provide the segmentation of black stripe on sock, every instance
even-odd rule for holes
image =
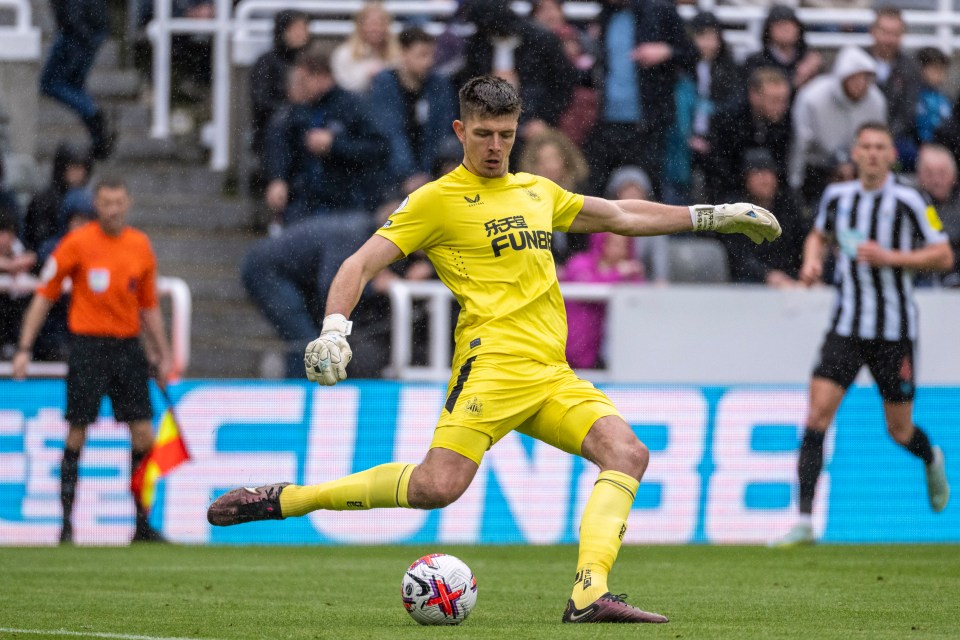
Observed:
[[[635,493],[627,486],[613,480],[605,478],[599,478],[595,483],[595,485],[601,482],[606,482],[622,490],[630,496],[631,500],[635,500]]]
[[[395,498],[398,507],[402,507],[399,501],[399,492],[402,485],[405,474],[407,474],[408,470],[412,473],[412,469],[417,465],[412,464],[408,464],[402,471],[398,481]]]

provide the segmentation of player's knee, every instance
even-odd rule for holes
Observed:
[[[626,449],[625,454],[626,473],[638,479],[641,478],[649,463],[649,449],[638,439]]]
[[[905,445],[909,443],[913,434],[913,429],[912,424],[887,423],[887,432],[894,441],[901,445]]]
[[[409,502],[412,507],[429,510],[443,508],[455,502],[465,491],[468,484],[433,479],[430,483],[420,483],[415,487],[411,486],[408,495]]]

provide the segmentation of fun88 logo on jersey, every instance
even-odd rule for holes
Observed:
[[[522,215],[515,215],[487,221],[484,225],[486,236],[491,239],[491,247],[495,257],[500,257],[503,251],[509,248],[515,251],[530,249],[550,250],[552,245],[552,233],[544,230],[530,230],[526,221]]]

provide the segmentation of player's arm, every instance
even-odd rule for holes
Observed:
[[[171,350],[167,338],[161,311],[159,306],[147,309],[141,309],[140,313],[148,346],[148,350],[157,359],[154,363],[157,378],[161,383],[167,380],[171,372],[172,363]]]
[[[885,266],[898,267],[915,271],[948,271],[954,267],[954,254],[948,242],[937,242],[913,250],[901,251],[882,248],[876,241],[868,241],[860,244],[857,249],[857,260],[875,267]]]
[[[32,349],[38,334],[54,302],[39,293],[35,293],[22,319],[21,330],[16,353],[13,360],[13,378],[19,380],[25,377],[28,365],[32,357]]]
[[[802,265],[799,275],[800,281],[806,285],[811,286],[819,282],[822,277],[825,254],[828,244],[828,239],[825,233],[815,227],[809,233],[804,241]]]
[[[379,235],[373,235],[367,242],[342,264],[333,281],[327,296],[326,314],[320,336],[307,346],[304,357],[306,373],[308,380],[330,386],[347,378],[345,369],[352,357],[352,352],[346,340],[351,331],[352,325],[347,319],[355,307],[366,284],[383,269],[404,256],[403,252],[391,241]]]
[[[674,206],[643,200],[622,200],[614,201],[586,196],[581,210],[569,228],[570,232],[581,233],[611,232],[628,236],[646,236],[672,234],[688,231],[715,231],[721,233],[742,233],[758,244],[765,240],[772,241],[781,235],[780,224],[769,211],[748,203],[712,205]]]

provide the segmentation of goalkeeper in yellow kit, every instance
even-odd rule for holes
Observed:
[[[508,159],[515,140],[522,103],[513,87],[499,78],[484,76],[469,80],[459,92],[461,118],[452,124],[465,152],[459,168],[412,193],[366,243],[342,265],[330,288],[322,334],[305,349],[306,377],[329,386],[343,380],[352,354],[346,338],[350,333],[349,317],[366,283],[389,264],[417,250],[425,250],[439,276],[461,305],[448,394],[429,450],[420,464],[388,463],[318,486],[298,486],[285,483],[233,490],[217,499],[207,511],[210,523],[223,526],[259,520],[301,516],[316,509],[441,508],[456,501],[471,484],[485,451],[513,429],[595,463],[601,470],[583,513],[575,583],[562,622],[668,622],[666,617],[631,606],[608,590],[607,579],[626,529],[626,521],[650,455],[610,400],[590,383],[577,377],[565,360],[566,317],[550,248],[553,230],[581,233],[612,232],[629,236],[654,235],[700,230],[745,234],[756,242],[775,240],[781,232],[777,219],[766,210],[749,204],[673,206],[638,200],[612,201],[569,193],[545,178],[525,173],[508,174]]]

